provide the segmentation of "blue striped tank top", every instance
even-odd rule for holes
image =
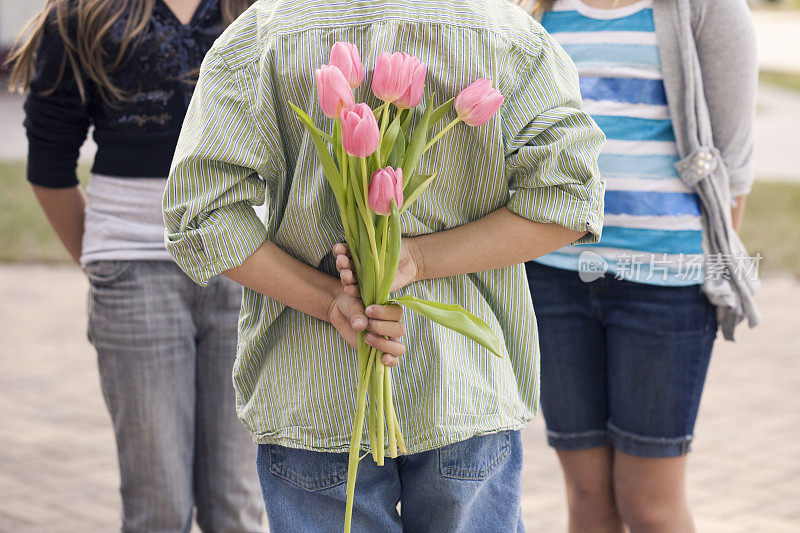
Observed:
[[[558,0],[553,9],[544,16],[543,26],[562,46],[577,65],[584,107],[605,133],[608,141],[599,158],[599,168],[606,181],[604,230],[600,243],[584,246],[566,247],[538,259],[540,263],[555,267],[581,271],[590,262],[599,263],[608,275],[637,282],[670,286],[698,284],[703,280],[702,215],[698,197],[679,177],[674,165],[679,159],[666,98],[650,0],[644,0],[622,8],[604,9],[591,7],[578,0]]]

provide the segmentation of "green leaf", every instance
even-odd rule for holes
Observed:
[[[427,135],[430,118],[433,112],[433,106],[428,106],[414,129],[409,145],[406,151],[402,166],[403,176],[411,176],[415,171],[424,152],[425,146],[427,142]]]
[[[491,329],[485,321],[458,305],[427,301],[410,295],[405,295],[391,300],[409,309],[420,314],[433,321],[457,332],[475,341],[486,348],[499,357],[503,357],[505,350],[503,342]]]
[[[290,102],[289,104],[309,133],[316,150],[325,174],[337,200],[340,205],[344,204],[345,194],[341,175],[328,148],[324,143],[322,135],[326,135],[314,125],[310,117],[302,110]]]
[[[400,214],[394,198],[391,203],[392,209],[388,218],[389,230],[386,256],[384,264],[384,274],[383,278],[380,282],[377,293],[378,301],[385,300],[388,296],[398,268],[401,248],[402,244],[401,241],[402,237],[400,219]]]
[[[440,120],[451,110],[454,104],[455,96],[438,107],[432,114],[429,123],[430,127],[434,125]]]
[[[402,164],[407,144],[407,138],[404,132],[400,130],[397,136],[392,150],[387,159],[387,165],[393,168],[399,168]]]
[[[418,199],[425,191],[432,182],[438,175],[434,173],[430,175],[414,175],[408,184],[408,189],[404,188],[404,201],[400,211],[402,212],[408,209],[412,203]]]
[[[410,135],[410,129],[414,114],[414,109],[408,109],[401,125],[401,130],[405,135],[407,139]]]
[[[359,287],[364,304],[368,305],[375,303],[376,291],[376,268],[375,259],[370,248],[369,239],[363,220],[359,220],[359,232],[360,248],[359,255],[361,262],[361,270],[356,273],[359,283]]]
[[[384,133],[384,137],[381,141],[381,148],[380,152],[385,159],[388,154],[393,150],[396,140],[400,131],[401,117],[402,113],[398,113],[397,115],[390,124]]]
[[[327,141],[332,145],[337,144],[334,138],[330,135],[315,126],[312,119],[301,109],[290,102],[289,104],[300,119],[306,128],[311,130],[321,137]]]

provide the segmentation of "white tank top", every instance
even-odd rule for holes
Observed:
[[[80,261],[82,265],[95,261],[106,260],[172,260],[164,245],[164,225],[162,215],[162,200],[167,178],[119,178],[94,174],[86,190],[87,198],[82,246],[82,253]]]
[[[166,178],[122,178],[93,174],[86,190],[87,198],[82,245],[81,265],[100,260],[173,260],[164,245],[164,228],[162,208],[162,200],[166,184]],[[263,221],[266,211],[265,206],[254,206],[256,212]]]

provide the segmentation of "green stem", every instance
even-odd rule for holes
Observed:
[[[376,429],[377,412],[376,395],[374,375],[371,375],[369,386],[369,412],[367,422],[367,426],[372,457],[376,464],[378,463],[378,445]],[[374,358],[371,356],[368,363],[374,367]]]
[[[388,115],[390,114],[388,110],[389,106],[389,102],[385,102],[379,109],[379,117],[378,117],[381,122],[379,141],[377,151],[378,166],[381,167],[383,160],[381,156],[381,145],[383,138],[385,130]]]
[[[386,267],[386,255],[388,236],[388,216],[379,216],[379,229],[381,238],[380,245],[380,254],[377,261],[379,268],[376,277],[378,287],[380,287],[381,283],[385,274],[384,270]],[[377,295],[377,303],[383,304],[386,300],[387,295]]]
[[[375,421],[377,433],[377,443],[378,447],[377,454],[378,458],[376,462],[378,466],[384,466],[385,448],[385,436],[384,427],[385,413],[384,408],[385,404],[384,393],[384,372],[385,368],[379,356],[375,362],[375,370],[372,378],[375,383],[376,393],[374,400],[376,404],[377,410]]]
[[[362,196],[364,201],[364,205],[369,205],[369,198],[368,200],[369,192],[369,179],[367,167],[366,162],[366,158],[359,158],[362,175]]]
[[[375,261],[375,271],[378,272],[379,268],[378,261],[379,259],[377,251],[376,239],[375,234],[374,219],[371,215],[371,209],[369,208],[368,195],[368,180],[366,162],[366,158],[360,158],[362,174],[362,185],[364,188],[364,210],[368,212],[362,212],[367,232],[370,240],[370,244]]]
[[[357,354],[358,374],[360,380],[365,373],[365,372],[369,358],[370,350],[364,339],[366,332],[363,331],[358,333]]]
[[[359,380],[357,392],[357,403],[356,414],[351,434],[348,467],[348,475],[346,489],[346,510],[344,532],[349,533],[351,529],[352,515],[354,498],[355,484],[358,466],[360,446],[363,433],[367,391],[371,377],[371,372],[374,360],[370,359],[367,363],[363,376],[359,376]],[[371,357],[376,353],[372,350]]]
[[[351,244],[351,248],[358,250],[359,243],[358,220],[358,202],[356,201],[355,180],[353,166],[348,164],[348,176],[353,177],[348,182],[349,186],[345,190],[345,196],[347,199],[347,216],[348,220],[354,240],[347,244]],[[361,267],[360,260],[354,253],[356,251],[352,250],[351,251],[356,267],[358,273]]]
[[[430,141],[426,145],[423,151],[423,153],[427,152],[433,145],[453,127],[460,122],[462,118],[458,117],[452,121]]]
[[[384,374],[384,399],[386,415],[386,419],[388,432],[388,442],[390,457],[395,459],[398,455],[397,452],[396,427],[394,410],[393,393],[391,374],[391,367],[386,367]]]
[[[363,196],[359,190],[355,190],[355,171],[353,166],[351,166],[353,182],[352,181],[353,186],[350,190],[355,201],[356,213],[351,215],[353,219],[352,223],[357,224],[356,215],[360,215],[364,223],[364,227],[369,239],[370,231],[372,234],[372,240],[370,244],[374,241],[374,220],[371,216],[370,208],[364,204],[364,200]],[[365,267],[367,265],[361,265]]]
[[[340,148],[341,166],[341,172],[343,180],[343,187],[346,192],[348,185],[348,173],[347,166],[348,156],[345,150],[343,142],[341,144]],[[339,124],[339,128],[342,128],[338,120],[336,124]]]
[[[399,453],[404,454],[408,453],[399,422],[399,420],[395,415],[394,419],[396,426],[396,434],[398,442]]]

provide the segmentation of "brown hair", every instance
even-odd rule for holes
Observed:
[[[547,11],[551,10],[556,0],[514,0],[516,4],[523,8],[526,11],[535,16],[539,16]]]
[[[105,102],[126,100],[126,93],[112,83],[109,74],[122,63],[128,52],[136,46],[136,40],[149,25],[156,0],[47,0],[43,9],[28,22],[14,44],[6,62],[11,66],[10,89],[23,91],[28,88],[35,67],[36,53],[47,25],[52,23],[56,26],[64,44],[64,55],[58,75],[51,92],[60,83],[68,64],[72,71],[82,100],[86,101],[86,89],[83,80],[83,74],[96,84]],[[128,17],[119,49],[114,57],[109,57],[102,42],[115,22],[127,11]],[[223,21],[226,26],[238,17],[255,0],[220,0]]]

